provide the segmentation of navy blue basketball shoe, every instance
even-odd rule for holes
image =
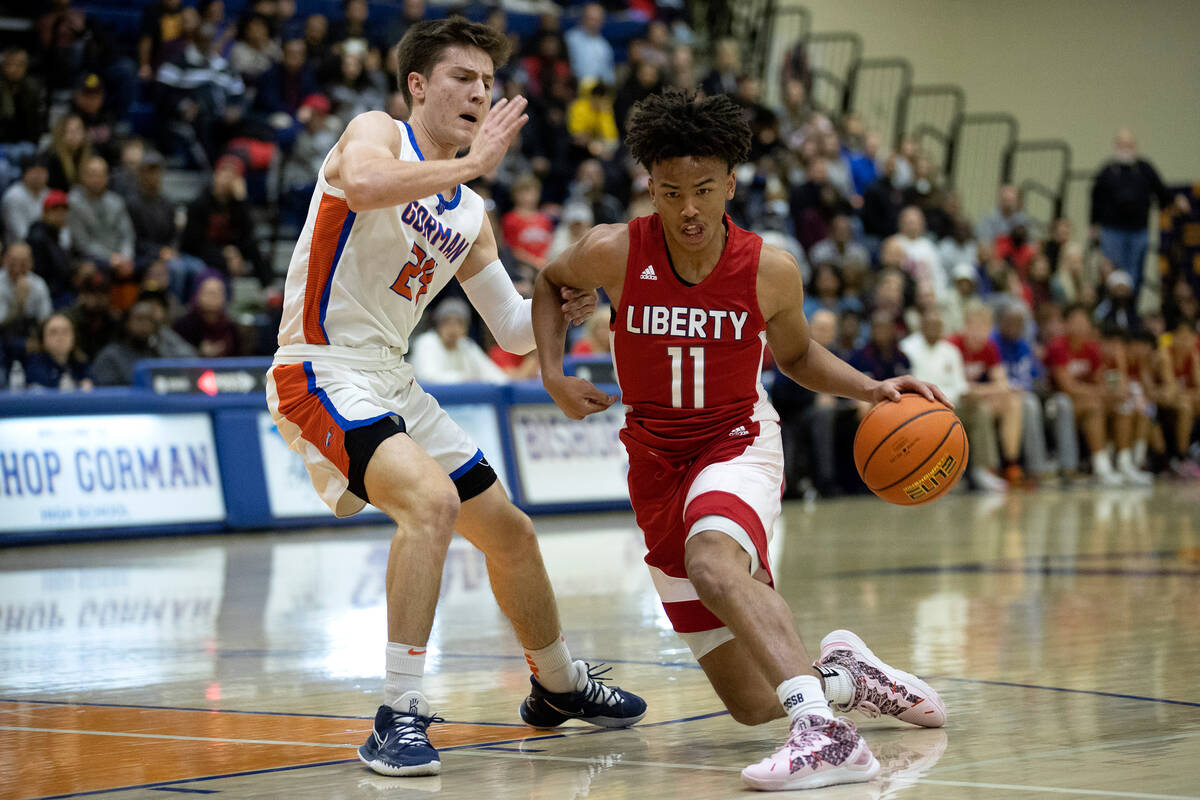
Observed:
[[[646,712],[646,703],[642,698],[618,687],[606,685],[604,676],[612,667],[601,670],[581,661],[574,661],[577,683],[575,690],[562,693],[550,693],[531,675],[531,694],[521,703],[520,714],[526,724],[538,728],[553,728],[572,718],[602,727],[621,728],[630,726],[641,720]]]
[[[386,705],[379,706],[372,731],[365,744],[358,749],[359,759],[377,773],[390,776],[417,776],[436,775],[440,773],[440,759],[437,751],[428,740],[427,729],[430,724],[444,722],[442,718],[430,714],[427,700],[419,692],[411,691],[401,696],[397,704],[408,707],[408,713],[397,711]]]

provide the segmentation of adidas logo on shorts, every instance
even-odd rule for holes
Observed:
[[[657,280],[656,274],[652,265],[648,265],[644,271],[640,274],[640,279],[645,280]]]
[[[746,436],[750,434],[746,427],[743,425],[737,427],[730,431],[728,435],[730,437],[735,437]]]

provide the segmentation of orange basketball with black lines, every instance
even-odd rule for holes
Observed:
[[[919,505],[933,500],[949,491],[962,476],[969,454],[968,442],[961,422],[950,408],[916,394],[903,394],[900,401],[883,401],[872,408],[859,424],[853,447],[856,467],[866,486],[880,498],[897,505]]]

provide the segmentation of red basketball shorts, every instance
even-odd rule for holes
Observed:
[[[783,453],[778,421],[756,409],[755,420],[734,427],[727,435],[684,457],[664,457],[624,437],[630,457],[629,489],[636,520],[644,536],[648,551],[645,559],[667,615],[673,626],[698,658],[733,637],[722,621],[701,602],[685,570],[685,545],[697,522],[706,520],[705,528],[729,534],[751,557],[751,571],[764,567],[769,578],[768,542],[780,513],[783,481]]]

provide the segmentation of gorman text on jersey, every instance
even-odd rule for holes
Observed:
[[[741,341],[743,337],[743,329],[749,315],[749,311],[732,311],[703,308],[629,304],[627,308],[626,327],[628,333],[698,339],[721,339],[723,332],[732,334],[732,339]]]
[[[430,245],[436,248],[452,263],[468,249],[472,242],[450,227],[442,224],[423,206],[414,200],[406,206],[401,215],[402,221],[424,235]]]

